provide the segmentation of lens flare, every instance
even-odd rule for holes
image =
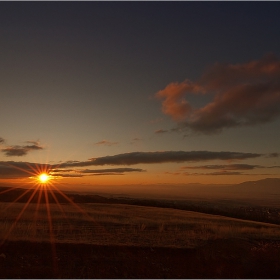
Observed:
[[[50,176],[48,174],[44,173],[40,174],[39,173],[38,179],[40,182],[41,183],[47,183],[50,178]]]

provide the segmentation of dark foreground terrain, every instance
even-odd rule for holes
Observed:
[[[0,247],[0,278],[7,278],[280,278],[280,242],[268,241],[222,240],[210,241],[202,247],[191,249],[159,248],[112,246],[102,246],[79,244],[55,244],[55,248],[47,243],[9,242]]]

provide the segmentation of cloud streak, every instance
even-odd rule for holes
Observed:
[[[264,168],[271,169],[279,169],[280,167],[280,166],[264,166],[260,165],[240,164],[228,164],[226,165],[207,165],[191,166],[187,166],[181,167],[181,170],[217,170],[217,171],[206,173],[192,173],[186,172],[180,173],[178,174],[189,175],[214,175],[212,176],[219,175],[251,175],[246,173],[241,172],[245,171],[257,169],[266,169]],[[269,175],[267,174],[256,174],[259,175]]]
[[[113,142],[105,140],[100,141],[93,144],[98,145],[110,146],[118,144],[118,142]]]
[[[227,165],[211,165],[193,166],[187,166],[180,168],[183,169],[196,169],[211,170],[215,169],[222,170],[252,170],[258,168],[266,168],[263,166],[258,165],[242,164],[231,164]]]
[[[242,64],[216,64],[207,70],[198,81],[194,82],[187,80],[181,83],[172,83],[166,86],[166,88],[156,93],[156,97],[162,101],[162,110],[164,114],[169,115],[172,119],[191,131],[206,134],[218,133],[227,128],[261,124],[272,121],[280,116],[280,62],[274,55],[270,54],[258,60]],[[213,96],[212,100],[204,106],[197,108],[193,107],[187,99],[189,95],[209,95]]]
[[[87,169],[80,170],[78,169],[64,169],[66,170],[60,169],[55,169],[50,172],[55,176],[64,177],[81,177],[88,176],[107,175],[124,175],[125,173],[134,172],[144,172],[146,171],[142,169],[128,168],[112,168],[108,169],[93,169],[95,170]]]
[[[186,172],[182,173],[183,175],[190,176],[215,176],[232,175],[252,175],[252,174],[240,172],[241,171],[215,171],[217,172],[203,173],[192,173]],[[254,176],[260,176],[258,175],[264,176],[279,175],[277,174],[265,174],[257,173],[259,174],[254,174]]]
[[[0,178],[5,179],[28,178],[28,177],[37,176],[41,171],[47,172],[51,175],[57,177],[73,177],[71,178],[79,177],[101,175],[125,175],[125,173],[138,172],[146,172],[146,170],[138,168],[119,168],[97,169],[92,170],[88,169],[77,169],[73,168],[69,169],[64,169],[59,165],[42,164],[36,163],[25,162],[5,161],[0,161]],[[71,164],[77,163],[76,161],[72,161]]]
[[[101,169],[89,170],[90,169],[81,170],[77,171],[84,174],[88,174],[105,173],[103,174],[110,173],[117,173],[134,172],[141,172],[146,171],[142,169],[128,168],[112,168],[110,169]]]
[[[1,151],[7,156],[23,156],[27,155],[30,151],[41,150],[44,148],[41,146],[36,142],[32,142],[31,145],[27,145],[21,146],[19,145],[9,146],[5,148],[2,148]]]
[[[161,151],[157,152],[135,152],[119,154],[111,156],[100,157],[96,158],[92,158],[87,161],[79,162],[67,162],[60,164],[60,167],[77,167],[111,165],[124,165],[147,164],[154,164],[167,163],[194,162],[212,160],[242,160],[246,159],[255,158],[262,156],[261,154],[253,153],[227,152],[195,151]]]
[[[160,130],[156,130],[155,133],[156,134],[163,134],[168,132],[168,130],[158,129]]]

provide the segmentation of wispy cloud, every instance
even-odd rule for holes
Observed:
[[[271,121],[280,116],[280,62],[274,55],[270,54],[258,60],[242,64],[216,64],[208,69],[198,81],[194,82],[187,80],[181,83],[172,83],[166,86],[166,88],[156,93],[156,97],[162,100],[162,111],[184,127],[194,132],[198,132],[207,134],[218,133],[226,128],[266,123]],[[208,94],[213,95],[212,101],[200,108],[193,107],[186,99],[190,94],[194,95],[201,94]]]
[[[100,141],[93,144],[97,145],[101,145],[108,146],[116,145],[119,143],[117,142],[113,142],[105,140]]]
[[[240,164],[228,164],[226,165],[207,165],[191,166],[187,166],[181,167],[181,171],[186,170],[219,170],[214,172],[206,173],[196,173],[184,172],[179,174],[188,175],[251,175],[246,173],[241,172],[245,170],[248,171],[248,170],[261,169],[279,169],[280,167],[280,166],[264,166],[260,165]],[[267,174],[256,174],[259,175],[269,175]]]
[[[0,137],[0,144],[4,144],[5,142],[4,138]]]
[[[125,173],[138,172],[145,172],[146,170],[138,168],[120,168],[98,169],[92,169],[94,170],[87,169],[63,168],[59,165],[44,164],[44,165],[37,163],[24,162],[8,161],[0,161],[0,178],[5,179],[27,178],[32,176],[36,176],[42,170],[47,170],[47,172],[56,177],[73,177],[71,178],[79,177],[101,175],[124,175]],[[71,165],[77,163],[76,161],[71,161]]]
[[[230,164],[226,165],[209,165],[191,166],[185,166],[180,168],[183,169],[196,169],[211,170],[215,169],[222,170],[252,170],[258,168],[266,168],[263,166],[258,165],[242,164]]]
[[[161,134],[169,132],[167,131],[169,130],[158,129],[160,130],[156,130],[155,133],[156,134]]]
[[[139,143],[139,142],[143,140],[143,139],[136,137],[135,139],[134,137],[130,143],[131,144]]]
[[[51,172],[53,175],[61,177],[82,177],[87,176],[106,175],[124,175],[125,173],[134,172],[144,172],[146,171],[142,169],[128,168],[113,168],[109,169],[92,169],[94,170],[88,169],[53,169]]]
[[[279,153],[274,152],[276,153],[271,153],[266,156],[270,158],[275,158],[279,157]]]
[[[69,173],[65,173],[61,172],[63,173],[57,173],[56,172],[55,177],[72,178],[80,178],[86,176],[81,174],[75,173],[71,173],[67,174]]]
[[[23,156],[27,155],[30,151],[41,150],[44,148],[38,144],[40,143],[36,142],[32,142],[31,145],[19,145],[9,146],[5,148],[2,148],[1,151],[7,156]]]
[[[40,142],[38,141],[25,141],[25,143],[32,144],[38,146],[40,145]]]
[[[96,169],[92,170],[88,169],[82,170],[77,171],[84,174],[88,174],[105,173],[117,173],[134,172],[142,172],[146,171],[142,169],[128,168],[112,168],[110,169]]]
[[[181,175],[192,176],[215,176],[238,175],[252,175],[252,174],[240,172],[241,171],[230,171],[222,170],[224,171],[219,171],[207,173],[191,173],[187,172],[181,173]],[[257,173],[259,174],[254,174],[254,176],[261,176],[259,175],[265,176],[278,175],[276,174],[265,174]]]
[[[223,170],[225,171],[218,171],[209,173],[197,174],[195,175],[205,175],[214,176],[229,175],[249,175],[238,171],[227,171]],[[191,174],[185,173],[185,175],[189,175]]]

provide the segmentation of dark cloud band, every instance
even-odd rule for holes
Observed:
[[[193,162],[209,160],[240,160],[259,157],[261,156],[261,154],[251,153],[229,152],[222,152],[200,151],[165,151],[161,152],[139,152],[125,153],[112,156],[108,156],[96,158],[92,158],[88,161],[80,162],[70,162],[62,163],[59,167],[77,167],[105,165],[123,165],[146,164],[166,163],[171,162],[179,163],[182,162]]]

